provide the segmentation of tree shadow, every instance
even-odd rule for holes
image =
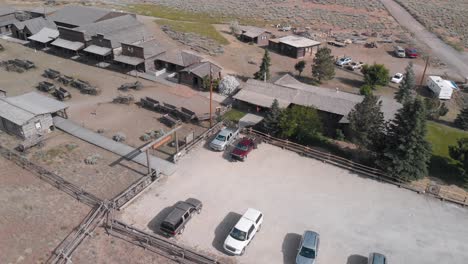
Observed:
[[[350,255],[347,260],[347,263],[345,264],[367,264],[368,262],[368,258],[364,256],[360,255]]]
[[[454,161],[446,157],[438,156],[433,155],[431,158],[429,166],[429,172],[430,176],[434,177],[441,180],[445,183],[451,185],[451,184],[456,185],[463,188],[464,183],[461,169],[456,165]]]
[[[335,77],[335,79],[344,84],[347,85],[354,87],[360,87],[364,85],[364,81],[355,79],[351,79],[343,77]]]
[[[232,228],[242,216],[240,214],[233,212],[229,212],[220,223],[216,228],[214,232],[215,236],[213,242],[212,241],[212,246],[220,252],[225,253],[226,253],[223,248],[223,245],[226,238],[230,232]]]
[[[282,246],[283,262],[285,264],[294,264],[297,254],[301,239],[302,235],[295,233],[287,233],[283,240]]]
[[[172,211],[173,207],[174,206],[169,206],[160,211],[148,224],[147,227],[155,233],[159,235],[165,236],[163,232],[160,229],[161,224],[164,220],[169,214]]]

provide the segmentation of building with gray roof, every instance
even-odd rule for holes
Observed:
[[[121,55],[115,56],[114,61],[122,65],[131,69],[144,72],[151,71],[155,70],[155,61],[158,56],[165,52],[166,52],[166,48],[154,39],[145,41],[134,43],[122,43],[122,51]]]
[[[241,41],[252,43],[254,43],[260,46],[267,46],[269,42],[269,40],[272,34],[264,28],[260,28],[251,26],[244,26],[242,27],[241,28],[241,33],[239,37]]]
[[[270,49],[280,54],[288,56],[295,58],[301,58],[307,55],[312,55],[313,51],[313,48],[316,48],[317,50],[321,43],[317,41],[307,38],[299,36],[294,35],[286,36],[274,39],[270,39],[268,45]]]
[[[0,34],[7,33],[9,33],[11,27],[14,23],[20,21],[16,18],[16,14],[15,16],[16,11],[13,7],[7,6],[0,6]]]
[[[50,132],[53,127],[53,121],[52,116],[59,115],[66,117],[66,110],[68,106],[61,102],[35,92],[31,92],[20,96],[10,97],[0,97],[0,129],[8,133],[13,134],[23,139],[30,139],[44,134]]]
[[[193,86],[197,88],[202,88],[204,85],[204,79],[210,75],[214,79],[221,79],[221,74],[222,68],[219,66],[209,61],[202,61],[197,63],[196,63],[189,66],[179,72],[178,77],[179,83],[184,83]]]
[[[273,83],[264,82],[257,80],[249,79],[239,92],[234,97],[235,99],[249,104],[263,108],[270,108],[275,98],[278,100],[280,107],[285,108],[291,105],[300,105],[313,107],[322,112],[325,112],[336,116],[339,123],[349,123],[347,116],[354,107],[364,99],[363,96],[346,92],[301,83],[290,75],[285,75]],[[396,113],[402,106],[401,104],[392,99],[380,97],[382,104],[382,111],[386,121],[392,120]]]
[[[192,52],[183,50],[172,50],[164,53],[158,56],[155,61],[156,67],[158,70],[165,69],[170,72],[178,72],[189,66],[193,65],[193,64],[201,62],[204,59],[201,56]]]
[[[62,8],[53,13],[49,18],[56,23],[57,26],[62,27],[70,28],[74,28],[97,22],[120,16],[128,14],[123,12],[118,12],[106,9],[74,5],[70,5]]]
[[[19,39],[26,40],[31,36],[38,33],[40,31],[44,28],[55,29],[57,28],[55,24],[52,20],[45,18],[41,17],[37,17],[32,19],[23,21],[19,21],[13,24],[11,28],[12,34],[12,36]]]

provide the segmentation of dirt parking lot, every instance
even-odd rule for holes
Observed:
[[[203,212],[192,219],[182,235],[176,239],[188,245],[224,256],[220,249],[224,240],[230,229],[249,206],[264,212],[265,218],[261,232],[256,236],[243,257],[233,257],[241,263],[293,263],[300,236],[307,228],[321,234],[321,246],[318,259],[320,263],[353,264],[366,263],[369,252],[381,252],[388,256],[390,263],[451,263],[464,264],[468,258],[466,240],[468,229],[463,228],[468,220],[468,210],[402,189],[359,176],[333,166],[325,164],[267,144],[262,144],[251,154],[246,162],[230,162],[220,153],[202,147],[181,161],[177,173],[158,185],[154,185],[125,209],[121,216],[124,221],[148,231],[157,231],[158,225],[176,202],[193,196],[204,202]]]

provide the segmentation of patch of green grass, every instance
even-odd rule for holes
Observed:
[[[236,18],[220,13],[196,12],[189,12],[169,7],[163,5],[151,4],[135,4],[137,5],[132,5],[127,8],[128,11],[143,15],[156,17],[170,20],[179,21],[186,21],[209,24],[224,24],[234,20],[238,20],[240,24],[249,25],[253,25],[264,26],[265,22],[258,20],[246,18]]]
[[[441,179],[450,184],[455,184],[462,187],[464,184],[461,173],[455,161],[449,155],[449,146],[456,145],[458,139],[468,137],[468,133],[464,131],[433,122],[428,122],[427,125],[428,132],[427,139],[432,145],[432,155],[429,168],[429,173],[430,175]]]
[[[247,114],[247,113],[237,109],[231,109],[231,110],[227,112],[223,115],[223,119],[224,119],[235,122],[239,122],[239,120]]]
[[[173,30],[179,32],[189,33],[189,32],[197,34],[214,40],[223,45],[229,44],[229,41],[225,38],[215,29],[213,25],[204,23],[194,22],[177,21],[164,19],[159,19],[154,21],[160,25],[169,26]]]

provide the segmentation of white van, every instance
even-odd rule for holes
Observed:
[[[402,47],[398,46],[395,46],[394,49],[395,56],[402,58],[406,57],[406,55],[405,51]]]

